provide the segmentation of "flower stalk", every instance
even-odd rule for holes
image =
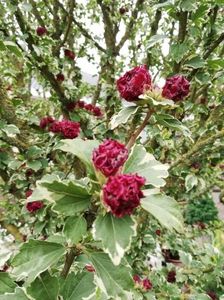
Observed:
[[[132,135],[129,140],[126,146],[126,147],[129,151],[133,146],[135,144],[136,140],[140,134],[144,129],[148,123],[149,120],[152,115],[152,114],[154,111],[153,109],[149,109],[145,117],[145,118],[142,123],[136,130]]]

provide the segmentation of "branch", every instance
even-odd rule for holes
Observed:
[[[0,139],[11,145],[19,148],[20,150],[25,151],[29,147],[28,138],[27,140],[28,134],[28,130],[24,121],[17,118],[14,107],[7,95],[3,82],[0,77],[0,102],[1,108],[0,113],[1,119],[6,121],[6,123],[13,124],[15,124],[19,129],[23,129],[25,128],[22,133],[18,134],[18,138],[7,137],[9,136],[5,135]]]
[[[73,22],[80,30],[80,31],[84,37],[86,37],[88,40],[94,44],[96,48],[102,52],[106,53],[106,51],[103,47],[98,44],[98,42],[93,39],[91,34],[89,34],[89,32],[85,29],[81,23],[79,23],[73,16]],[[67,14],[68,14],[68,13],[62,4],[57,0],[55,0],[62,10]]]
[[[55,47],[54,51],[53,51],[55,55],[59,57],[60,52],[60,48],[64,45],[68,38],[71,27],[73,20],[73,13],[75,5],[75,2],[72,0],[70,0],[69,4],[70,8],[68,14],[66,10],[67,26],[64,35],[64,37],[60,43],[60,44]]]
[[[143,130],[147,124],[151,116],[154,111],[151,108],[147,113],[144,120],[143,121],[143,122],[132,135],[128,142],[126,146],[129,151],[135,143],[137,138]]]
[[[94,95],[92,100],[92,104],[95,105],[96,105],[97,101],[100,96],[102,85],[102,81],[101,83],[102,77],[102,70],[99,74],[98,80]]]
[[[67,15],[65,13],[62,19],[61,17],[61,20],[58,14],[60,6],[58,1],[53,1],[53,9],[52,9],[54,32],[52,35],[53,39],[58,40],[59,40],[64,28],[66,20]],[[66,12],[67,14],[67,11]]]
[[[214,50],[221,44],[224,39],[224,31],[212,44],[208,49],[203,56],[203,59],[207,59]]]
[[[108,49],[110,53],[111,54],[115,55],[116,36],[115,31],[114,24],[111,17],[110,12],[110,8],[109,6],[104,4],[102,0],[97,0],[97,2],[101,9],[103,15],[104,29],[104,34],[105,42],[107,47],[107,51]]]
[[[29,50],[30,50],[33,57],[34,58],[36,67],[38,68],[44,78],[48,81],[62,103],[67,103],[69,100],[65,95],[64,91],[61,85],[56,80],[54,75],[50,71],[48,67],[49,66],[45,64],[43,57],[37,55],[33,46],[35,43],[34,39],[31,33],[30,32],[30,28],[23,17],[22,13],[18,6],[18,1],[16,0],[10,0],[10,3],[15,6],[17,6],[17,8],[15,12],[15,16],[18,23],[22,32],[27,38],[25,39],[27,43]]]
[[[71,247],[70,252],[66,253],[65,261],[63,269],[61,273],[61,276],[65,278],[66,278],[68,274],[72,264],[77,254],[76,253],[75,249]]]
[[[119,53],[120,49],[122,48],[125,43],[129,38],[132,31],[135,23],[138,16],[138,12],[142,9],[144,1],[145,0],[137,0],[135,7],[132,12],[129,23],[127,24],[125,32],[119,43],[117,44],[116,49],[116,53]]]
[[[204,52],[203,58],[204,60],[208,58],[212,53],[224,40],[224,31],[211,45],[205,53]],[[189,79],[192,79],[194,75],[195,76],[199,69],[194,69],[190,74]]]
[[[186,11],[181,11],[179,14],[179,26],[178,37],[177,42],[181,44],[182,43],[183,43],[187,32],[187,28],[188,12]],[[173,71],[175,74],[180,72],[181,65],[181,61],[178,63],[174,63]]]
[[[45,24],[37,8],[36,3],[34,0],[30,0],[31,6],[32,4],[33,12],[34,16],[35,16],[39,23],[42,27],[45,27]]]
[[[160,19],[161,19],[162,15],[162,11],[159,9],[157,9],[155,14],[155,18],[151,25],[151,29],[150,34],[148,38],[149,39],[154,35],[157,33],[158,28]],[[148,51],[146,61],[146,65],[149,67],[152,63],[152,56],[150,51]]]
[[[0,176],[5,183],[8,182],[9,178],[9,177],[6,171],[1,169],[0,170]]]
[[[43,0],[43,1],[45,5],[48,9],[51,14],[53,15],[53,11],[49,4],[49,1],[47,0]]]
[[[215,134],[203,140],[199,139],[192,148],[191,150],[190,150],[185,154],[179,158],[171,165],[170,170],[176,167],[177,165],[182,164],[186,164],[193,156],[193,155],[202,150],[206,146],[213,143],[218,139],[224,137],[224,129],[220,130],[222,131],[219,131]]]

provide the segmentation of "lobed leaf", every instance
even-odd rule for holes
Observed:
[[[148,153],[147,152],[145,148],[141,145],[135,145],[132,149],[128,159],[125,164],[123,168],[123,172],[126,173],[137,173],[137,174],[146,178],[146,183],[150,184],[156,187],[160,187],[165,185],[166,183],[164,179],[164,178],[168,177],[168,165],[163,164],[156,160],[152,154]]]
[[[123,218],[118,218],[114,217],[111,213],[107,213],[106,215],[102,216],[98,216],[93,226],[93,236],[95,240],[101,240],[103,245],[103,250],[108,253],[114,265],[119,265],[126,251],[130,248],[132,237],[136,235],[136,229],[137,225],[135,221],[129,216],[121,217]]]
[[[178,207],[178,203],[175,200],[168,196],[162,194],[157,190],[153,189],[155,190],[148,190],[144,191],[144,193],[145,197],[141,200],[141,204],[142,208],[149,212],[151,214],[160,222],[163,227],[164,225],[167,229],[171,230],[175,229],[176,231],[181,232],[183,231],[183,220],[182,215]]]
[[[29,240],[29,242],[23,244],[20,249],[19,253],[14,257],[11,263],[14,269],[13,269],[12,273],[18,281],[25,280],[29,283],[35,280],[38,275],[48,269],[49,267],[58,262],[58,261],[65,253],[65,248],[61,245],[56,243],[52,243],[44,241],[34,240]]]

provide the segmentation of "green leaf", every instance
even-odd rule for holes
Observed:
[[[130,299],[130,294],[129,292],[132,287],[133,289],[133,282],[131,274],[131,268],[126,264],[122,261],[119,266],[114,266],[107,254],[100,252],[96,253],[88,253],[88,257],[90,260],[96,271],[95,281],[99,288],[107,295],[114,299],[126,300]]]
[[[20,133],[20,130],[15,125],[11,124],[7,125],[5,125],[2,129],[7,135],[12,136]]]
[[[24,162],[13,160],[8,163],[8,168],[13,169],[11,170],[15,170],[19,168],[23,165]]]
[[[76,138],[77,139],[72,140],[70,139],[62,140],[60,143],[57,147],[57,149],[74,154],[76,156],[85,164],[88,170],[92,173],[94,173],[92,161],[92,154],[93,150],[99,146],[99,142],[95,140],[84,140]]]
[[[20,287],[16,288],[15,292],[13,293],[7,293],[3,295],[0,295],[0,300],[33,300],[35,299],[31,298],[28,296],[23,288],[18,288]]]
[[[183,132],[184,135],[192,140],[191,135],[191,133],[189,129],[185,126],[177,119],[172,116],[173,115],[163,114],[156,114],[154,115],[158,123],[166,127],[178,130],[182,132]]]
[[[205,65],[205,61],[198,56],[196,56],[185,62],[185,65],[189,66],[195,69],[201,68]]]
[[[189,253],[179,250],[178,253],[179,253],[181,262],[185,265],[189,267],[190,267],[190,266],[192,262],[192,255]]]
[[[166,183],[164,179],[162,178],[166,178],[169,174],[167,170],[168,170],[169,166],[161,163],[155,159],[153,155],[149,153],[147,153],[146,149],[141,145],[134,145],[128,159],[125,164],[123,169],[123,173],[139,173],[137,174],[146,178],[146,183],[150,184],[156,187],[160,187],[165,185]]]
[[[196,0],[182,0],[180,4],[180,8],[184,11],[192,11],[196,10],[197,6],[197,2],[194,1]]]
[[[48,242],[63,244],[66,244],[66,239],[64,235],[61,234],[63,233],[58,233],[50,235],[47,239]]]
[[[45,241],[33,240],[29,240],[29,242],[23,244],[20,249],[19,253],[14,257],[11,264],[14,268],[11,274],[15,275],[18,281],[23,280],[27,280],[27,283],[31,283],[39,274],[46,270],[52,265],[56,263],[65,253],[65,249],[62,245],[55,243],[50,243]]]
[[[54,210],[67,216],[71,216],[77,213],[79,213],[88,209],[90,202],[91,196],[88,192],[85,186],[81,185],[79,182],[75,181],[64,183],[58,181],[54,181],[51,183],[47,183],[45,182],[41,184],[49,190],[51,192],[50,195],[51,200],[55,202],[54,206],[53,207]]]
[[[58,299],[59,287],[58,279],[55,277],[51,276],[48,272],[44,272],[35,279],[27,289],[27,293],[35,299],[48,300],[56,300]]]
[[[172,100],[163,98],[162,99],[161,94],[159,98],[155,99],[154,99],[152,95],[146,94],[142,95],[141,95],[137,98],[142,99],[147,101],[149,105],[160,106],[169,106],[173,107],[177,106],[175,104]]]
[[[195,186],[197,186],[198,182],[198,180],[197,176],[193,175],[195,174],[190,174],[188,175],[187,175],[185,179],[185,183],[186,191],[188,192]]]
[[[0,272],[0,295],[6,293],[10,293],[14,292],[15,289],[17,285],[15,283],[10,277],[8,273],[4,272]]]
[[[224,68],[224,59],[215,59],[211,60],[208,60],[208,66],[214,68]]]
[[[93,236],[95,240],[101,240],[103,245],[103,250],[108,253],[114,265],[119,265],[126,251],[130,248],[132,237],[136,235],[136,230],[137,224],[130,216],[126,216],[122,218],[118,218],[114,217],[110,212],[104,216],[98,216],[93,226]]]
[[[72,273],[69,274],[64,283],[61,290],[61,294],[65,300],[78,300],[89,299],[90,295],[95,292],[96,287],[94,283],[94,277],[92,273],[83,272],[78,274]]]
[[[14,42],[10,41],[4,41],[4,45],[14,54],[19,57],[23,57],[23,55],[19,48]]]
[[[41,161],[37,160],[32,160],[34,161],[27,161],[27,164],[28,168],[33,169],[31,170],[37,171],[41,169],[42,168],[42,164]]]
[[[155,45],[157,43],[164,41],[165,37],[166,39],[167,37],[166,35],[156,34],[158,35],[153,35],[149,40],[147,44],[147,49],[149,49]]]
[[[165,1],[165,2],[154,5],[153,8],[156,9],[168,6],[173,6],[173,1],[172,0],[169,0]]]
[[[173,60],[178,63],[181,61],[189,48],[189,45],[188,47],[187,43],[184,42],[180,44],[175,44],[171,45],[170,49],[170,53],[172,60]]]
[[[6,50],[6,48],[3,41],[1,39],[0,41],[0,51]]]
[[[43,150],[39,147],[35,146],[31,146],[28,150],[26,154],[28,158],[28,159],[36,157],[42,154]]]
[[[9,247],[4,247],[4,248],[0,250],[0,267],[3,266],[4,266],[4,265],[11,256],[13,252],[11,251],[13,250],[9,249]]]
[[[198,71],[195,76],[195,80],[201,84],[201,85],[210,83],[211,79],[211,74],[209,74],[209,73],[202,70],[200,71]]]
[[[128,106],[130,107],[126,107],[121,110],[120,111],[117,115],[114,115],[111,119],[110,126],[112,130],[119,126],[121,124],[125,124],[132,115],[136,113],[139,108],[138,106]]]
[[[167,229],[171,230],[175,229],[176,231],[181,232],[183,231],[183,222],[181,213],[179,209],[178,204],[175,200],[168,196],[159,193],[159,191],[155,190],[147,190],[143,192],[145,196],[141,201],[141,204],[142,208],[149,212],[151,214],[160,222],[163,227],[164,225]]]
[[[76,244],[80,241],[81,241],[84,235],[86,234],[87,230],[87,223],[84,217],[80,216],[76,217],[69,217],[66,221],[64,227],[63,232],[67,239],[69,243]]]
[[[53,200],[52,199],[52,194],[47,188],[43,186],[43,183],[52,183],[52,182],[60,180],[59,176],[55,174],[50,174],[52,175],[46,174],[48,175],[44,175],[41,180],[36,181],[36,186],[37,186],[34,190],[32,194],[29,198],[29,202],[41,200],[39,199],[45,199],[51,201],[55,201]]]
[[[196,294],[198,295],[192,295],[192,299],[199,300],[211,300],[211,299],[208,295],[202,294]],[[193,297],[195,296],[195,298]]]

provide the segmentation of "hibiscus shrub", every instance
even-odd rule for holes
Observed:
[[[0,81],[0,223],[1,227],[0,274],[0,300],[54,300],[115,299],[119,300],[172,299],[223,299],[224,266],[223,223],[216,219],[217,211],[212,200],[214,187],[223,190],[224,141],[223,112],[223,10],[221,1],[149,1],[105,1],[31,1],[9,0],[1,2],[0,35],[1,74]],[[88,65],[99,71],[97,76],[89,76]],[[222,198],[223,192],[214,196]]]

